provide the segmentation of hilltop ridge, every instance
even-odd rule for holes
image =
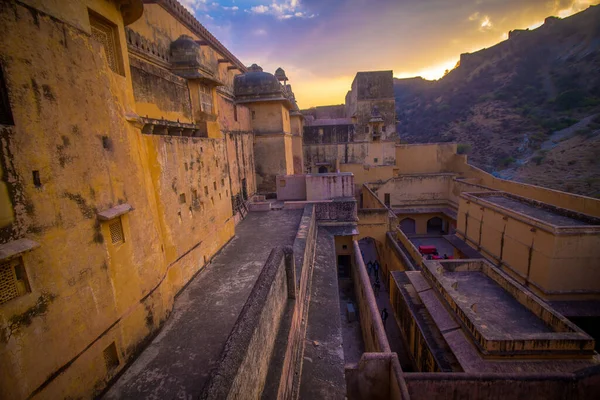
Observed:
[[[456,67],[439,81],[427,81],[421,78],[395,79],[394,84],[400,139],[410,143],[443,142],[455,141],[461,144],[459,150],[468,154],[471,163],[498,176],[589,196],[600,196],[600,6],[591,6],[586,10],[567,18],[548,17],[538,29],[510,31],[508,39],[494,46],[472,53],[462,54]]]

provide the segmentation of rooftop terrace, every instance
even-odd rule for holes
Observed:
[[[173,312],[158,335],[106,393],[105,399],[142,398],[198,398],[212,370],[216,365],[229,334],[256,281],[273,247],[291,245],[295,240],[303,209],[251,213],[236,227],[236,236],[190,283],[176,298]]]
[[[592,338],[532,295],[525,291],[510,278],[482,260],[445,260],[443,261],[425,261],[424,275],[453,311],[482,353],[486,355],[505,356],[558,353],[589,354],[593,353],[594,343]]]
[[[552,226],[567,227],[595,226],[600,225],[600,218],[594,217],[569,210],[557,207],[544,203],[503,192],[466,193],[466,198],[475,198],[480,201],[486,202],[540,221]]]

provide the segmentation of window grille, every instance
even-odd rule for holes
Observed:
[[[10,260],[0,264],[0,305],[24,294],[30,291],[24,267],[23,267],[21,258]]]
[[[120,363],[119,360],[115,342],[113,342],[104,350],[103,354],[107,370],[110,371],[117,367]]]
[[[104,21],[99,17],[90,13],[90,21],[92,38],[99,42],[103,45],[108,63],[108,64],[112,71],[117,73],[122,74],[120,66],[120,55],[118,45],[117,26],[111,25],[108,21]]]
[[[120,244],[124,242],[124,236],[122,226],[121,218],[117,218],[109,224],[109,228],[111,237],[112,244]]]
[[[212,91],[208,86],[201,84],[199,87],[199,95],[200,99],[201,111],[208,114],[213,114],[213,106]]]

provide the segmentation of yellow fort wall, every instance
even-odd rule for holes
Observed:
[[[32,291],[0,305],[0,399],[95,397],[138,350],[145,339],[157,331],[169,314],[176,294],[234,234],[231,196],[239,193],[244,178],[250,195],[255,192],[253,138],[248,107],[238,107],[236,122],[231,103],[215,93],[219,116],[215,123],[223,139],[174,137],[142,134],[138,126],[126,119],[146,106],[135,104],[122,18],[116,4],[103,1],[80,2],[64,8],[61,2],[28,2],[0,8],[0,23],[4,28],[0,50],[15,126],[0,126],[1,157],[7,191],[7,224],[0,228],[0,244],[23,238],[34,240],[41,247],[21,255]],[[109,70],[102,46],[90,37],[88,8],[117,26],[124,75]],[[96,214],[126,202],[134,209],[120,217],[124,241],[113,245],[108,222],[99,221]],[[144,18],[173,19],[157,5],[150,5]],[[119,366],[108,368],[103,353],[114,343]],[[172,23],[168,37],[178,36],[185,29]],[[39,171],[42,187],[34,187],[31,171]],[[137,29],[151,36],[143,23],[135,23]]]

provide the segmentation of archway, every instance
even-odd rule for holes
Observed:
[[[416,223],[414,219],[410,218],[406,218],[400,221],[400,229],[406,234],[412,234],[416,233]]]
[[[441,218],[439,217],[433,217],[427,221],[427,234],[433,234],[438,235],[442,234],[443,228],[443,222]]]
[[[320,166],[318,170],[318,173],[327,173],[328,171],[327,167],[325,166]]]

